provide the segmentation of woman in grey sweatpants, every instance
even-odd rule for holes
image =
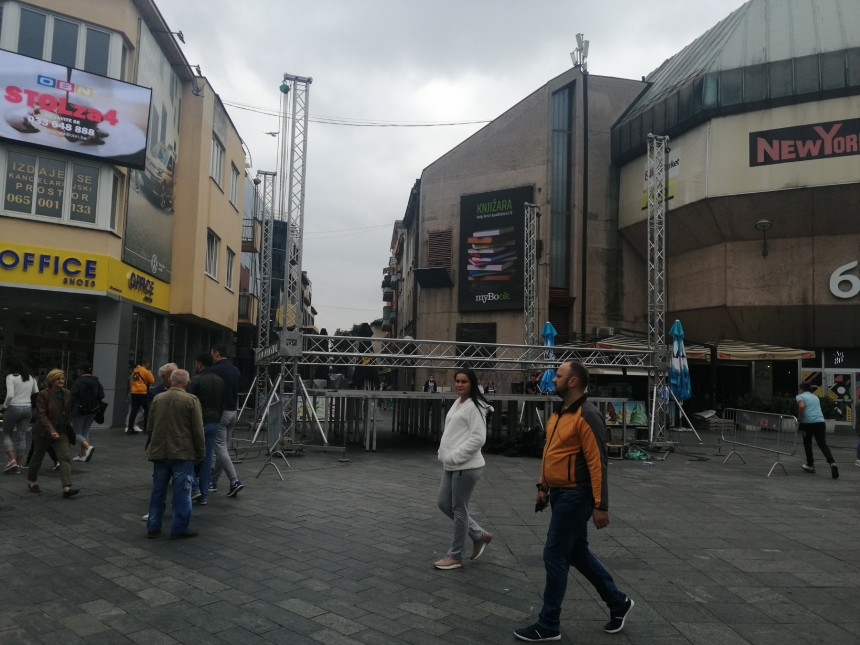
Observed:
[[[472,370],[460,369],[455,374],[454,386],[459,398],[451,407],[446,417],[445,427],[438,452],[438,458],[444,468],[439,491],[438,506],[454,523],[454,533],[451,546],[445,557],[434,563],[435,568],[446,570],[463,567],[463,549],[467,535],[471,539],[473,547],[470,558],[477,559],[492,539],[492,535],[480,527],[476,521],[469,515],[468,506],[472,492],[482,474],[485,463],[480,451],[486,440],[486,415],[492,408],[478,389],[476,376]]]

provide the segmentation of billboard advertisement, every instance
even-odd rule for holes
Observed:
[[[173,226],[174,186],[178,158],[179,118],[182,83],[150,32],[142,24],[138,56],[137,83],[151,88],[152,98],[149,110],[149,126],[144,166],[140,169],[132,171],[124,238],[123,261],[165,282],[170,282]]]
[[[56,150],[99,160],[108,163],[136,168],[144,167],[151,92],[146,88],[0,49],[0,141]]]
[[[532,203],[534,190],[532,186],[514,188],[462,196],[460,207],[459,312],[518,310],[523,309],[524,287],[523,274],[524,234],[524,219],[525,203]]]

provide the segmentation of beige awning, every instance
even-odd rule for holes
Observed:
[[[814,358],[817,354],[811,350],[784,347],[765,344],[725,339],[716,342],[716,351],[718,360],[754,361],[759,360],[794,360],[806,358]],[[604,349],[639,351],[648,351],[648,346],[646,337],[618,334],[597,341],[592,345],[597,348]],[[711,352],[708,345],[686,342],[685,340],[685,350],[688,359],[710,361]]]

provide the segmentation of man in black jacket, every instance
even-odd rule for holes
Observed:
[[[222,378],[226,386],[226,397],[224,409],[221,416],[215,446],[215,463],[209,488],[209,492],[217,491],[217,482],[222,470],[226,471],[231,483],[228,492],[228,496],[235,497],[243,487],[237,476],[235,468],[229,455],[228,448],[237,419],[238,396],[240,385],[241,376],[239,371],[226,356],[227,350],[224,344],[216,344],[211,349],[213,364],[211,371]]]
[[[213,364],[212,356],[208,353],[201,353],[195,357],[196,367],[196,375],[192,378],[187,390],[199,399],[202,409],[203,425],[205,440],[205,456],[203,460],[195,464],[195,477],[192,488],[191,499],[199,505],[206,505],[211,474],[213,455],[221,417],[225,406],[227,389],[224,380],[210,369]]]

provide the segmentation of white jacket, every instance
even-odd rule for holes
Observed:
[[[482,467],[486,464],[480,451],[486,440],[486,423],[485,416],[490,407],[480,411],[470,397],[464,402],[457,400],[451,407],[446,416],[445,426],[438,451],[438,459],[443,465],[445,470],[450,471],[462,470]]]
[[[39,391],[36,377],[31,375],[28,381],[23,381],[20,374],[9,374],[6,378],[6,397],[4,403],[7,407],[11,405],[18,406],[31,406],[31,395]]]

